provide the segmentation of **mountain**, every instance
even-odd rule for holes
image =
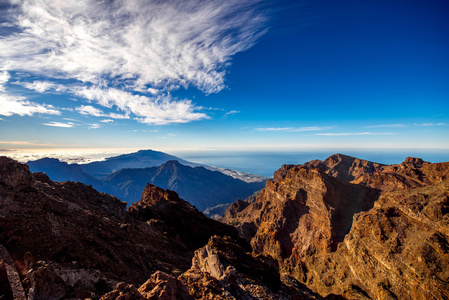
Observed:
[[[31,172],[43,172],[53,180],[61,182],[66,181],[82,182],[87,185],[93,185],[96,189],[101,190],[105,188],[105,184],[103,182],[84,172],[81,166],[77,164],[69,164],[65,162],[62,162],[57,159],[53,158],[42,158],[42,159],[27,162]]]
[[[142,150],[134,153],[109,158],[101,162],[96,162],[84,165],[68,164],[57,159],[47,158],[27,162],[32,172],[45,172],[52,180],[61,182],[69,180],[91,185],[97,190],[111,194],[130,204],[138,200],[141,192],[147,183],[152,183],[162,187],[177,191],[182,197],[203,211],[209,207],[232,202],[240,198],[244,199],[254,192],[263,188],[266,177],[233,170],[200,165],[186,161],[165,153],[151,150]],[[173,162],[172,158],[176,158],[177,164],[166,162]],[[120,169],[112,173],[108,173],[116,169]],[[151,167],[157,163],[156,167]]]
[[[143,168],[159,166],[170,160],[178,160],[181,164],[189,166],[199,166],[199,164],[193,163],[163,152],[151,150],[141,150],[134,153],[121,155],[119,156],[107,158],[103,161],[99,161],[86,164],[80,165],[83,171],[97,178],[105,177],[115,172],[125,168]]]
[[[385,166],[336,153],[324,161],[314,161],[301,165],[285,165],[277,171],[258,196],[249,202],[239,201],[231,205],[221,221],[235,226],[241,235],[250,241],[254,253],[275,258],[280,269],[323,297],[337,296],[343,299],[448,299],[449,292],[449,162],[432,164],[417,158],[407,158],[402,164]]]
[[[201,167],[194,168],[180,164],[178,161],[169,161],[158,167],[135,169],[123,169],[115,173],[104,179],[104,183],[117,189],[116,195],[121,199],[130,203],[137,199],[140,192],[148,182],[165,189],[169,189],[175,191],[184,199],[202,211],[210,207],[235,201],[240,198],[243,199],[251,195],[256,191],[264,187],[264,182],[247,183],[215,171],[211,171]]]
[[[7,300],[12,299],[204,299],[318,299],[322,299],[290,277],[281,275],[276,260],[261,255],[252,256],[250,244],[238,236],[235,228],[208,218],[187,202],[181,199],[176,192],[165,190],[149,184],[144,188],[140,200],[127,209],[125,204],[115,197],[97,191],[81,183],[52,181],[43,173],[31,173],[28,166],[6,157],[0,157],[0,298]]]

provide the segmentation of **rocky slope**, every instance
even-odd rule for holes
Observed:
[[[254,252],[275,258],[278,262],[280,270],[293,277],[323,296],[339,295],[348,299],[447,299],[449,295],[449,163],[431,164],[415,158],[408,158],[399,165],[385,166],[341,155],[334,155],[323,161],[315,161],[299,166],[285,165],[276,172],[272,181],[268,181],[266,187],[252,203],[238,202],[230,206],[222,220],[237,227],[241,235],[250,241]]]
[[[0,156],[0,242],[10,255],[30,299],[58,299],[64,297],[96,297],[108,291],[120,281],[137,284],[145,282],[153,272],[157,270],[177,275],[190,268],[194,250],[204,246],[212,235],[229,236],[239,239],[235,229],[206,217],[184,200],[180,199],[175,192],[165,191],[150,185],[144,191],[141,200],[127,212],[125,203],[112,196],[98,192],[91,187],[80,183],[66,182],[61,183],[50,181],[45,174],[29,172],[28,166]],[[3,255],[0,259],[5,263],[6,259]]]
[[[277,260],[261,255],[253,255],[250,244],[238,236],[235,228],[208,218],[187,202],[179,198],[177,193],[148,184],[145,188],[139,201],[126,210],[126,205],[115,197],[97,191],[80,183],[66,182],[60,183],[51,181],[44,173],[31,173],[27,166],[5,157],[0,157],[0,298],[4,300],[15,299],[110,299],[321,299],[320,295],[315,294],[292,277],[280,275]]]

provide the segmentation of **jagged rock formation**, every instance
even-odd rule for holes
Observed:
[[[149,186],[144,192],[141,200],[128,213],[125,203],[114,197],[97,191],[80,183],[68,182],[59,183],[51,181],[45,174],[29,172],[28,166],[0,156],[0,242],[11,255],[29,299],[90,298],[99,296],[111,290],[118,282],[123,281],[132,284],[140,284],[146,281],[150,274],[158,270],[178,275],[189,268],[195,250],[207,243],[211,235],[228,235],[239,239],[235,229],[206,217],[192,206],[178,197],[176,193]]]
[[[195,299],[313,299],[322,299],[320,296],[315,294],[295,280],[287,276],[280,276],[277,262],[271,258],[260,255],[253,256],[250,249],[229,238],[221,238],[214,236],[210,240],[206,246],[197,250],[192,262],[192,267],[178,278],[187,288],[191,296]]]
[[[301,167],[309,169],[320,169],[325,173],[333,177],[341,180],[347,182],[349,182],[360,176],[365,174],[369,174],[379,170],[386,165],[368,161],[345,155],[341,154],[332,155],[323,161],[319,160],[314,160],[304,164]]]
[[[241,235],[251,242],[254,252],[277,258],[281,272],[289,274],[323,296],[340,295],[349,299],[448,299],[449,292],[449,163],[431,164],[415,158],[408,158],[400,165],[384,166],[341,155],[334,155],[324,161],[315,161],[299,166],[286,165],[276,172],[272,181],[268,181],[266,187],[252,203],[239,202],[229,208],[222,220],[237,227]]]

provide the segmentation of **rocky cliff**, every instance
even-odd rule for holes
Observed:
[[[449,295],[449,163],[432,164],[415,158],[407,158],[402,164],[387,166],[373,163],[341,155],[334,155],[323,161],[315,161],[299,166],[285,165],[275,173],[272,181],[268,181],[266,187],[252,203],[237,203],[231,206],[222,220],[237,227],[241,235],[250,241],[254,252],[275,258],[279,263],[280,270],[293,277],[323,296],[339,295],[348,299],[447,299]]]
[[[29,299],[47,299],[95,297],[107,292],[121,280],[131,284],[142,284],[157,270],[171,274],[178,275],[190,268],[195,250],[204,246],[212,235],[222,236],[227,235],[239,240],[235,229],[231,227],[209,219],[173,192],[166,191],[149,185],[143,193],[141,200],[127,212],[125,203],[112,196],[98,192],[91,187],[80,183],[66,182],[61,183],[50,181],[44,173],[30,173],[27,166],[5,157],[0,157],[0,243],[12,257],[10,265],[15,268]],[[8,261],[3,254],[1,259],[4,264]]]
[[[187,202],[179,198],[178,193],[148,184],[142,193],[141,199],[126,211],[126,205],[116,198],[79,183],[67,182],[60,183],[51,181],[44,173],[30,173],[27,166],[5,157],[0,157],[0,298],[4,300],[71,299],[274,299],[322,299],[290,276],[280,275],[277,260],[261,255],[253,255],[250,244],[238,236],[236,228],[208,218]]]

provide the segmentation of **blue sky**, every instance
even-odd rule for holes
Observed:
[[[0,149],[121,148],[171,150],[258,150],[294,151],[302,149],[340,151],[347,149],[440,149],[449,151],[449,2],[444,0],[424,1],[334,0],[295,1],[219,0],[123,1],[59,1],[15,0],[0,4]]]

